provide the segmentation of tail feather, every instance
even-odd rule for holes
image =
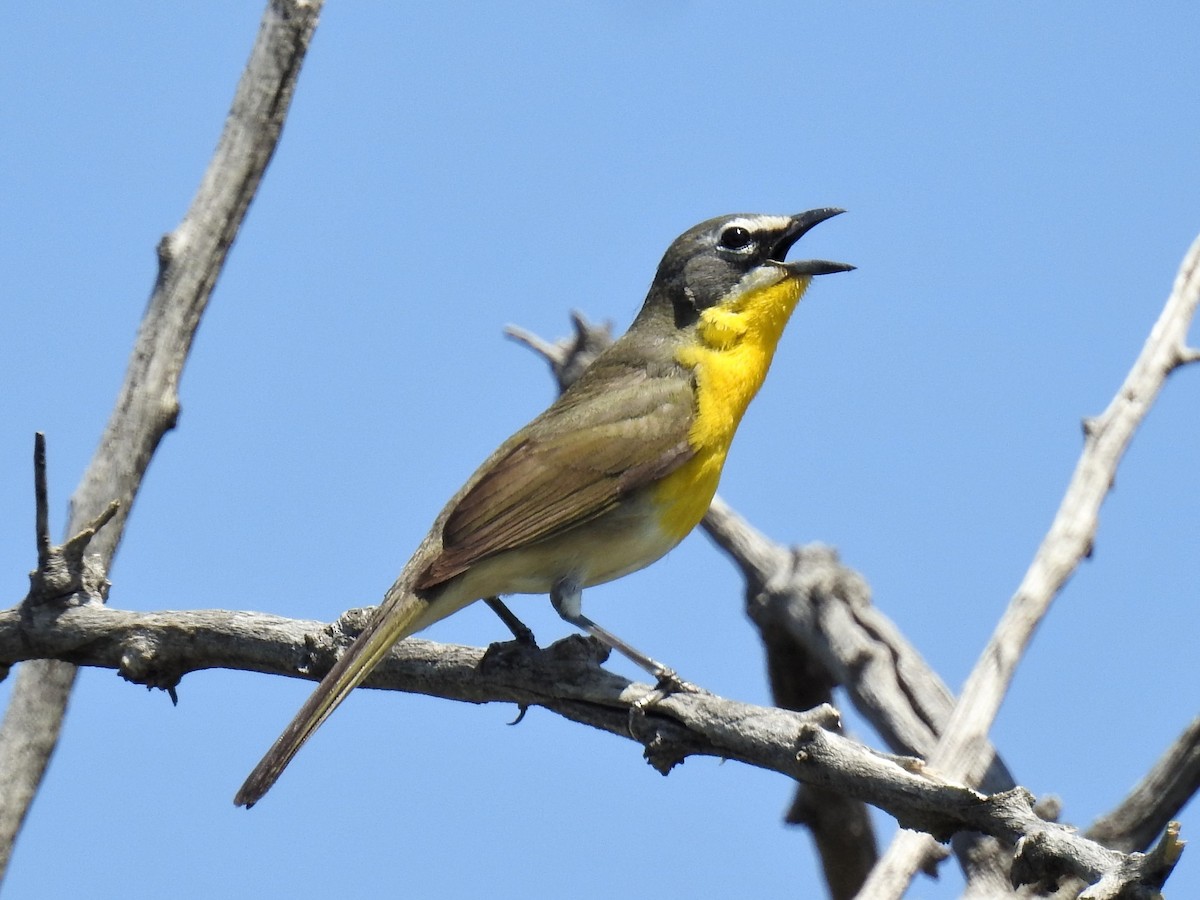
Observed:
[[[233,800],[237,806],[251,807],[265,795],[302,746],[356,686],[360,685],[395,643],[418,629],[414,626],[430,604],[412,594],[389,597],[378,609],[364,630],[330,670],[276,741],[248,777]]]

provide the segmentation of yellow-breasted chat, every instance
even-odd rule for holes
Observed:
[[[813,276],[851,270],[854,266],[821,260],[785,261],[790,248],[811,228],[843,210],[823,207],[791,216],[743,214],[712,218],[683,233],[666,251],[640,312],[626,333],[605,350],[551,406],[502,444],[450,500],[359,636],[334,665],[239,790],[234,803],[250,807],[266,793],[301,746],[398,641],[480,599],[495,603],[502,594],[547,593],[560,616],[632,659],[661,680],[674,674],[582,615],[582,588],[613,580],[651,564],[673,548],[700,522],[713,498],[729,447],[747,406],[762,384],[784,327]]]

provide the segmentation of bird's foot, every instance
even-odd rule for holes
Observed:
[[[661,666],[656,674],[657,682],[655,687],[633,703],[631,712],[643,713],[673,694],[678,693],[703,693],[703,689],[680,678],[674,670],[665,666]]]

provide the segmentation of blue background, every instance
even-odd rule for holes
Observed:
[[[444,501],[487,453],[554,396],[544,365],[500,333],[511,322],[552,338],[566,333],[570,309],[626,327],[668,242],[700,219],[732,211],[790,212],[831,204],[851,211],[805,238],[803,253],[855,262],[858,272],[818,280],[799,309],[732,452],[720,493],[775,540],[831,543],[870,580],[876,599],[953,687],[961,684],[1046,530],[1081,447],[1080,419],[1106,407],[1147,336],[1200,222],[1195,4],[637,3],[329,4],[318,29],[280,147],[218,284],[182,383],[182,417],[155,457],[113,571],[112,604],[135,609],[228,607],[327,620],[380,597]],[[804,896],[818,880],[807,837],[780,824],[793,787],[778,775],[694,759],[664,779],[642,762],[638,746],[534,712],[512,729],[513,710],[362,691],[344,706],[253,813],[233,808],[232,792],[310,689],[306,682],[227,672],[193,673],[180,686],[180,705],[96,669],[83,672],[48,780],[30,815],[5,886],[12,898],[282,896]],[[217,138],[260,19],[258,3],[15,5],[0,36],[6,136],[0,146],[3,427],[0,431],[0,580],[9,603],[22,597],[33,561],[32,432],[47,432],[55,533],[111,408],[155,273],[155,242],[181,219]],[[1174,375],[1134,442],[1104,510],[1096,548],[1043,624],[993,733],[1020,782],[1063,798],[1065,819],[1084,826],[1116,803],[1200,708],[1198,593],[1200,367]],[[647,571],[587,593],[588,613],[711,691],[766,703],[761,649],[743,614],[740,580],[702,535]],[[430,638],[483,645],[504,634],[482,606],[438,624]],[[544,642],[568,633],[543,599],[519,598],[516,607]],[[1174,897],[1200,896],[1200,865],[1190,850],[1171,884]],[[913,897],[955,897],[961,885],[951,864],[940,883],[918,882]],[[1184,838],[1200,833],[1200,815],[1186,811]]]

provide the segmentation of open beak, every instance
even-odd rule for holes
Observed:
[[[781,233],[770,255],[770,260],[794,275],[807,277],[818,275],[850,271],[856,269],[853,265],[825,260],[805,260],[785,262],[786,255],[799,239],[816,225],[846,211],[839,208],[818,208],[791,216],[791,224]]]

